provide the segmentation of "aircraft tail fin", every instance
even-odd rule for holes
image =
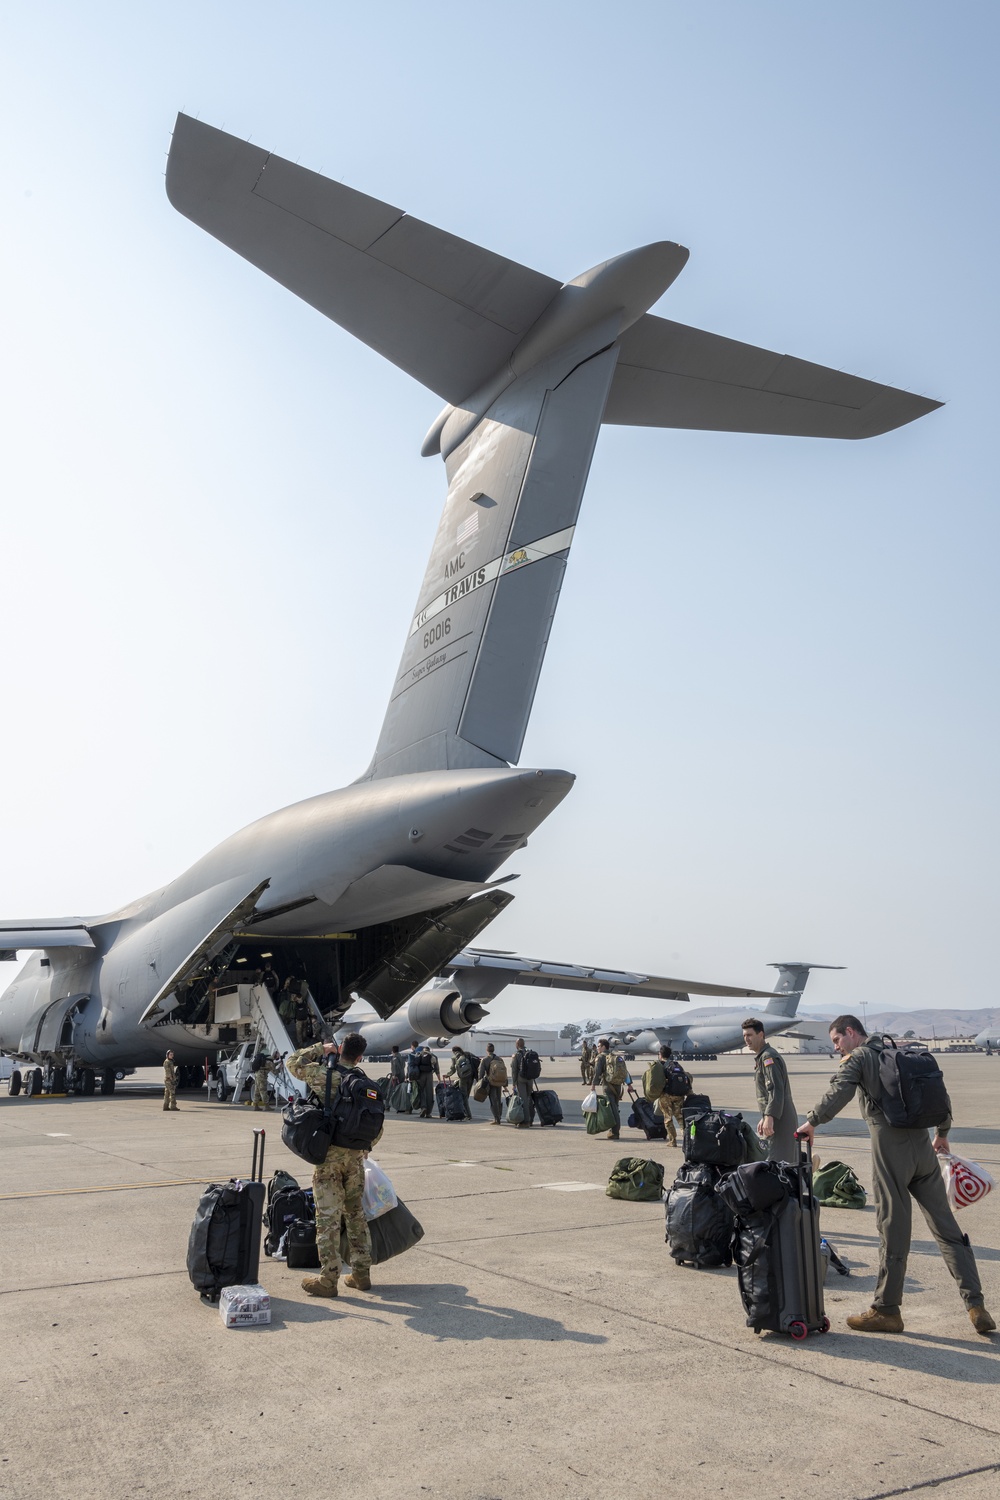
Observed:
[[[766,1007],[765,1014],[790,1018],[796,1016],[802,993],[808,979],[809,972],[813,969],[841,969],[845,966],[837,966],[792,962],[768,964],[779,971],[779,978],[775,988],[777,998],[772,999]]]

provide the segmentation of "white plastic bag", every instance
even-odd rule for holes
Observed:
[[[362,1207],[365,1219],[370,1221],[396,1208],[398,1200],[389,1178],[374,1160],[366,1157],[364,1167],[364,1184]]]
[[[581,1106],[583,1114],[592,1113],[596,1113],[598,1108],[598,1101],[596,1091],[592,1090],[584,1099]]]
[[[948,1200],[954,1211],[981,1200],[995,1185],[994,1180],[988,1171],[980,1165],[953,1154],[939,1156],[939,1163],[943,1172]]]

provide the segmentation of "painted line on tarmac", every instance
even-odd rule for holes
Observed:
[[[0,1195],[0,1201],[8,1201],[24,1199],[45,1198],[53,1196],[75,1195],[108,1192],[128,1191],[199,1184],[207,1185],[204,1176],[194,1179],[183,1179],[125,1184],[102,1185],[71,1189],[44,1190]]]
[[[1000,1462],[997,1462],[945,1475],[864,1497],[863,1500],[891,1500],[895,1497],[913,1493],[917,1491],[938,1486],[959,1479],[986,1473],[1000,1471]]]

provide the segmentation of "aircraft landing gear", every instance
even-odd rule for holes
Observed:
[[[43,1074],[41,1068],[34,1068],[29,1073],[27,1082],[26,1093],[29,1097],[35,1097],[41,1095],[43,1088]]]
[[[20,1094],[22,1086],[22,1075],[20,1071],[15,1069],[11,1074],[8,1083],[8,1092],[9,1096],[16,1096]]]
[[[49,1087],[49,1093],[53,1095],[65,1095],[67,1092],[67,1069],[64,1067],[58,1067],[51,1071]]]
[[[116,1080],[116,1073],[114,1069],[104,1069],[102,1076],[100,1090],[101,1095],[107,1096],[113,1094],[115,1090]]]
[[[82,1073],[81,1086],[81,1092],[83,1096],[90,1096],[94,1095],[96,1088],[96,1075],[92,1069],[84,1069]]]

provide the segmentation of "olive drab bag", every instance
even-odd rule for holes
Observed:
[[[851,1168],[841,1161],[830,1161],[814,1173],[813,1180],[814,1195],[821,1206],[851,1209],[864,1209],[867,1198],[866,1191]]]
[[[666,1070],[663,1061],[655,1060],[645,1071],[643,1075],[643,1089],[646,1100],[654,1104],[666,1091]]]
[[[938,1126],[951,1115],[950,1101],[940,1067],[930,1052],[920,1047],[907,1046],[899,1047],[890,1036],[882,1036],[883,1049],[879,1055],[879,1076],[883,1095],[878,1102],[889,1124],[897,1128],[924,1129]]]
[[[630,1202],[659,1201],[663,1198],[664,1167],[659,1163],[649,1159],[631,1158],[621,1158],[613,1167],[606,1190],[606,1196]]]
[[[615,1118],[610,1101],[602,1094],[597,1096],[597,1106],[596,1111],[586,1111],[586,1129],[588,1134],[599,1134],[607,1132],[615,1128],[616,1124]]]

